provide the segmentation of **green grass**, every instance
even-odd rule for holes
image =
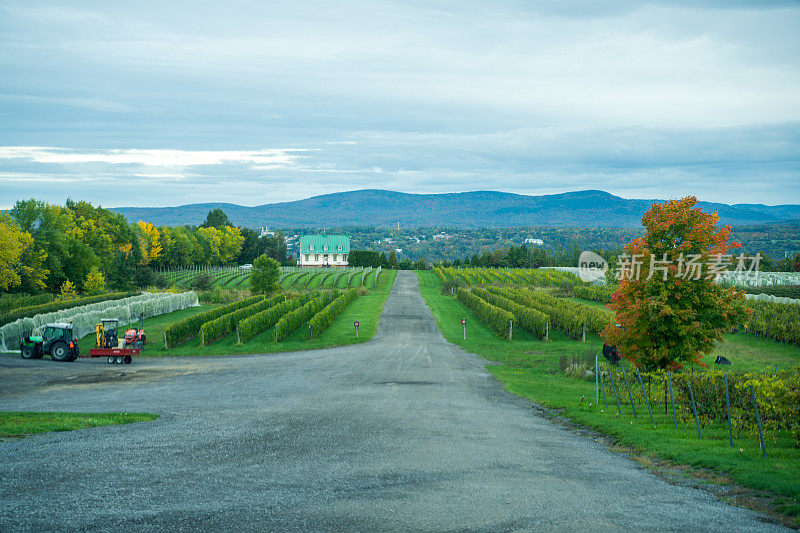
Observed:
[[[758,490],[765,490],[788,498],[787,510],[800,503],[800,450],[785,432],[767,433],[768,460],[762,459],[758,439],[744,436],[735,439],[735,449],[728,444],[726,425],[714,424],[703,427],[703,440],[698,440],[694,424],[678,422],[678,430],[673,427],[671,412],[665,415],[663,402],[653,406],[656,429],[651,425],[645,405],[637,409],[639,417],[634,419],[630,406],[622,405],[622,416],[618,416],[611,385],[606,384],[608,407],[596,405],[594,378],[586,380],[558,373],[559,355],[573,355],[602,347],[602,341],[597,335],[587,335],[587,343],[570,340],[559,332],[551,332],[551,342],[540,341],[523,331],[515,330],[514,341],[503,341],[481,324],[471,311],[453,297],[440,294],[440,282],[432,271],[417,272],[423,298],[431,309],[440,329],[447,340],[496,363],[486,366],[511,393],[527,398],[547,407],[560,410],[562,416],[615,437],[619,441],[643,454],[698,468],[710,469],[742,485]],[[708,359],[712,362],[718,353],[732,359],[736,369],[756,370],[775,363],[794,366],[800,364],[800,348],[764,340],[745,334],[730,334]],[[461,318],[467,318],[467,340],[463,340]],[[618,394],[625,394],[624,387],[617,383]]]
[[[159,415],[144,413],[80,413],[58,412],[27,412],[1,411],[0,416],[0,438],[16,437],[32,434],[59,431],[68,431],[108,425],[116,425],[155,420]]]
[[[163,343],[163,331],[169,324],[213,307],[213,305],[205,305],[153,318],[146,321],[144,327],[148,337],[148,345],[142,356],[158,357],[173,356],[213,356],[279,352],[317,349],[366,342],[372,338],[376,332],[380,316],[394,281],[396,271],[387,271],[379,276],[377,287],[369,290],[369,294],[356,298],[317,339],[310,340],[307,326],[302,326],[290,336],[281,342],[274,342],[274,329],[270,329],[241,344],[237,344],[235,332],[206,347],[200,346],[199,339],[193,339],[179,346],[166,350]],[[81,340],[79,344],[82,353],[94,346],[94,336],[90,335]],[[359,321],[359,338],[355,339],[354,322]]]

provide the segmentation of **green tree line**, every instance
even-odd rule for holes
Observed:
[[[0,215],[0,291],[35,294],[41,292],[100,292],[106,288],[125,289],[149,285],[153,278],[153,271],[197,265],[226,265],[251,263],[262,254],[273,258],[280,263],[286,263],[286,243],[281,233],[263,237],[251,229],[233,227],[221,209],[212,210],[202,226],[158,227],[142,221],[130,224],[122,215],[84,201],[76,202],[69,200],[62,206],[31,199],[17,202],[11,210]]]

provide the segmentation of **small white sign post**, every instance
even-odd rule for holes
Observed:
[[[360,321],[355,321],[354,324],[355,331],[355,335],[356,339],[358,338],[359,322]]]
[[[463,335],[464,340],[466,340],[466,318],[462,318],[462,319]]]

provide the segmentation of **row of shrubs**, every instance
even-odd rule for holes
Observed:
[[[172,348],[197,336],[205,323],[242,308],[245,308],[265,298],[261,295],[257,295],[199,313],[182,320],[169,325],[165,330],[165,341],[167,348]]]
[[[514,317],[514,324],[524,329],[540,339],[544,339],[546,335],[546,330],[549,317],[545,314],[535,309],[521,305],[503,296],[493,293],[481,288],[473,287],[472,292],[484,300],[493,305],[512,313]]]
[[[117,300],[137,295],[140,292],[118,292],[116,293],[107,293],[99,295],[61,300],[61,299],[37,305],[21,307],[0,315],[0,326],[13,322],[21,318],[32,317],[40,314],[49,313],[80,306],[107,301]]]
[[[0,312],[4,313],[18,308],[41,305],[52,301],[54,297],[51,293],[44,293],[35,295],[23,294],[4,294],[0,295]]]
[[[272,307],[286,300],[284,293],[281,293],[271,298],[258,301],[253,304],[209,321],[203,324],[200,331],[203,345],[208,345],[233,332],[241,321],[259,312]]]
[[[766,294],[779,297],[783,297],[795,299],[800,299],[800,285],[764,285],[766,286],[754,287],[756,286],[739,289],[750,294]]]
[[[584,323],[588,332],[600,333],[613,320],[613,313],[607,310],[591,307],[575,302],[552,296],[542,291],[517,288],[499,287],[490,287],[489,291],[503,296],[522,305],[536,309],[550,317],[551,326],[562,331],[568,336],[574,339],[582,338]]]
[[[331,291],[322,293],[309,301],[301,307],[290,312],[283,316],[276,324],[276,340],[280,341],[285,339],[302,325],[307,322],[316,314],[339,296],[340,291]]]
[[[334,300],[310,319],[309,324],[312,337],[318,337],[350,303],[358,297],[358,289],[354,288],[346,291],[341,294]]]
[[[510,312],[495,306],[482,299],[478,295],[467,289],[459,288],[457,292],[457,299],[466,305],[478,318],[482,322],[486,325],[501,337],[505,338],[509,338],[509,325],[514,319],[514,315]]]
[[[751,384],[766,438],[777,438],[780,430],[789,431],[799,447],[800,445],[800,367],[772,373],[727,372],[728,390],[734,438],[744,435],[757,439],[757,423],[750,393]],[[688,386],[690,383],[701,427],[714,422],[727,424],[727,417],[724,380],[725,371],[709,369],[702,372],[683,371],[671,374],[672,390],[678,420],[694,424],[694,418]],[[669,406],[669,384],[665,370],[642,374],[646,394],[651,405],[663,402]],[[615,402],[609,378],[614,378],[620,403],[630,404],[628,393],[624,388],[624,380],[618,365],[605,365],[602,374],[608,401]],[[637,406],[645,406],[644,395],[633,370],[628,375],[632,397]]]
[[[800,304],[783,303],[754,300],[747,300],[745,304],[753,312],[744,324],[745,330],[751,333],[781,342],[800,344]]]
[[[240,321],[238,325],[239,338],[242,343],[276,325],[279,320],[288,313],[303,306],[312,299],[312,293],[305,293],[264,310]]]
[[[615,286],[578,285],[573,287],[573,294],[575,297],[597,302],[608,303],[612,300],[610,299],[618,287]]]
[[[567,289],[574,286],[578,286],[582,283],[576,275],[570,272],[552,269],[519,269],[497,268],[468,268],[440,267],[434,266],[432,270],[442,282],[455,279],[461,280],[468,285],[497,284],[522,284],[540,287],[562,287]]]

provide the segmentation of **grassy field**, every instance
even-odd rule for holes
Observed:
[[[587,343],[570,340],[559,332],[553,332],[550,342],[539,341],[522,330],[515,330],[514,341],[503,341],[481,324],[471,311],[454,298],[440,293],[440,280],[430,271],[417,272],[423,297],[436,319],[438,326],[447,340],[494,362],[486,368],[497,377],[510,392],[532,400],[546,407],[559,410],[561,415],[614,437],[620,442],[644,455],[665,459],[678,464],[711,470],[740,484],[754,489],[768,491],[786,498],[780,510],[791,516],[800,514],[800,450],[786,434],[766,434],[768,459],[762,459],[758,438],[743,437],[735,439],[735,448],[730,447],[727,437],[727,426],[718,424],[708,425],[703,428],[704,439],[699,441],[693,424],[679,422],[677,431],[673,426],[671,413],[666,415],[663,403],[653,406],[656,429],[651,424],[644,405],[635,419],[630,407],[623,405],[622,416],[618,416],[612,391],[607,389],[608,406],[596,404],[594,377],[583,379],[558,373],[558,360],[560,355],[572,356],[590,350],[599,351],[603,342],[597,335],[587,335]],[[775,364],[794,366],[800,364],[800,348],[763,340],[744,334],[727,335],[725,340],[707,360],[712,363],[717,353],[732,359],[737,369],[762,370]],[[463,340],[461,318],[467,318],[467,341]]]
[[[386,270],[379,275],[377,286],[373,282],[366,284],[369,294],[356,298],[317,339],[309,340],[307,327],[302,326],[288,338],[280,342],[274,342],[274,329],[270,329],[242,344],[237,344],[235,332],[206,347],[200,346],[199,339],[193,339],[182,345],[166,350],[163,341],[164,329],[170,324],[211,308],[216,305],[205,305],[176,312],[146,320],[144,326],[148,341],[147,349],[140,355],[147,357],[221,355],[264,353],[316,349],[365,342],[371,339],[377,330],[379,318],[394,281],[396,271]],[[79,341],[80,351],[85,353],[96,344],[92,334]],[[353,322],[359,321],[359,339],[355,338]]]
[[[32,434],[59,431],[68,431],[108,425],[116,425],[155,420],[159,416],[146,413],[79,413],[57,412],[12,412],[0,412],[0,438],[17,437]]]

